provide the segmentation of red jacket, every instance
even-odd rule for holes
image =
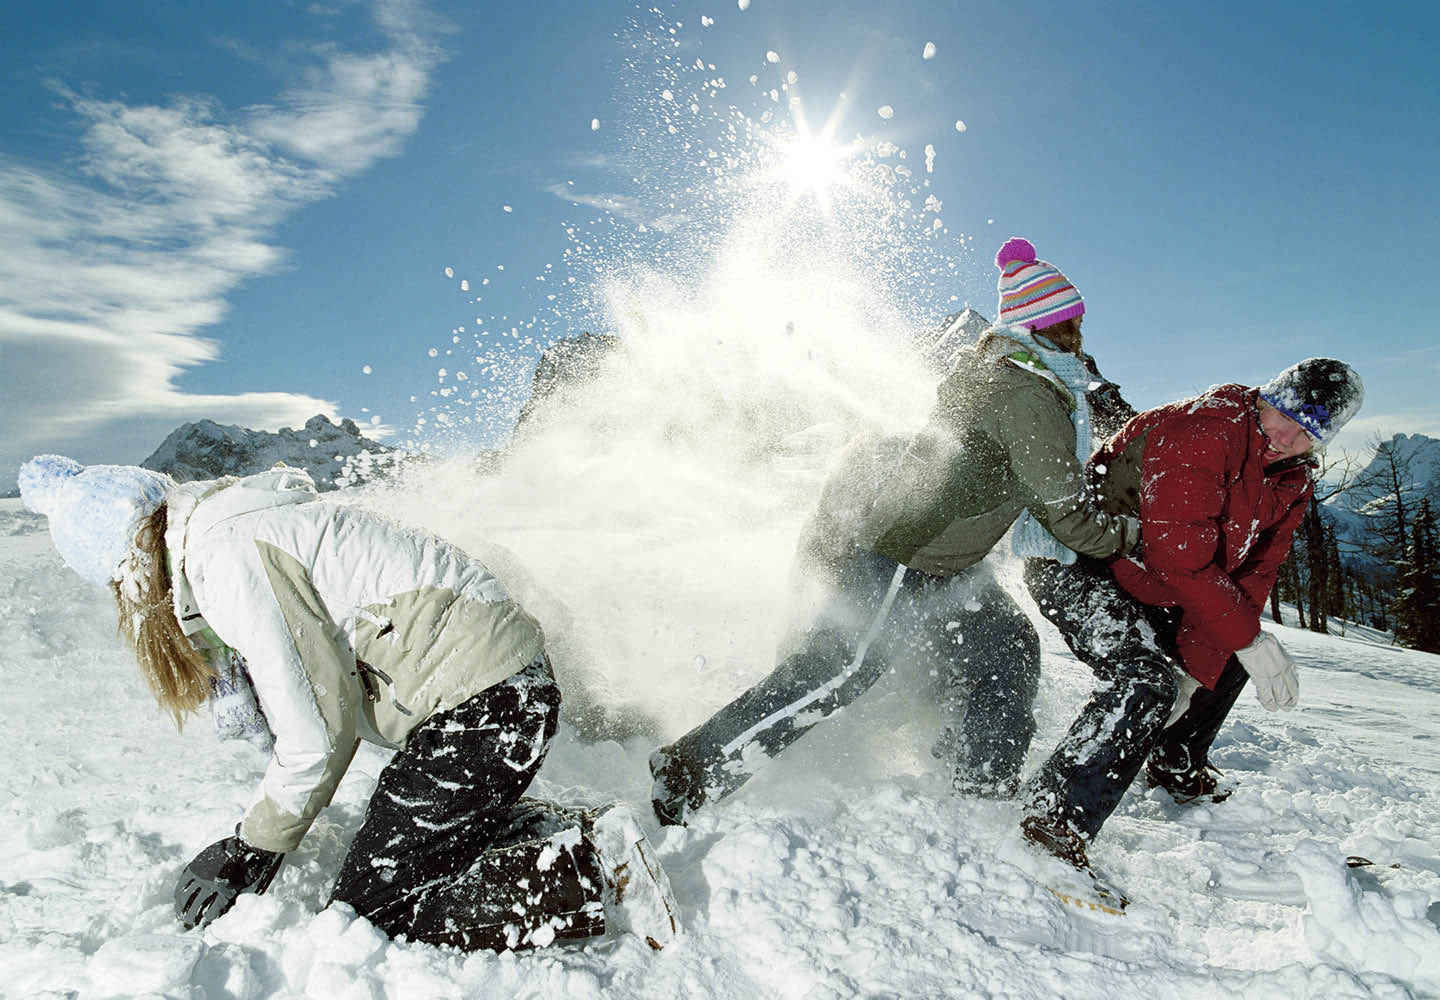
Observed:
[[[1267,475],[1263,458],[1267,443],[1258,426],[1257,390],[1226,384],[1197,397],[1139,413],[1099,449],[1091,461],[1092,476],[1100,493],[1115,507],[1141,516],[1143,557],[1115,558],[1110,565],[1116,579],[1127,592],[1144,603],[1183,609],[1177,644],[1186,670],[1204,685],[1213,688],[1231,654],[1256,639],[1263,607],[1314,489],[1304,462],[1281,463]]]

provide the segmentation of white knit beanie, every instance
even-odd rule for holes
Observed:
[[[66,565],[87,580],[102,585],[116,579],[140,523],[165,502],[166,494],[175,484],[171,477],[135,466],[95,465],[87,468],[64,456],[40,455],[22,465],[17,479],[24,506],[47,517],[53,542]]]
[[[1283,414],[1299,423],[1319,448],[1323,448],[1360,409],[1364,398],[1364,386],[1359,376],[1348,364],[1331,358],[1309,358],[1282,371],[1259,389],[1260,397]]]

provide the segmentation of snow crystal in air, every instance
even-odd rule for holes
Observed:
[[[600,123],[598,118],[592,118],[590,125],[591,131],[599,131]]]
[[[956,120],[955,125],[955,131],[962,133],[967,130],[967,126],[963,120]]]
[[[894,110],[892,106],[888,105],[883,105],[877,109],[877,113],[882,119],[889,120],[893,118],[894,114]]]
[[[713,18],[702,15],[701,18],[701,26],[707,28],[713,26],[714,22]]]
[[[447,278],[454,278],[454,271],[453,267],[447,266],[444,269],[444,273]]]
[[[506,213],[513,213],[513,207],[507,204],[502,206],[502,210]]]
[[[462,291],[468,291],[470,287],[469,284],[468,279],[463,279],[460,283],[460,287]]]
[[[780,62],[780,57],[778,53],[773,50],[767,50],[766,57],[767,62],[774,64]]]
[[[739,10],[743,11],[748,10],[750,4],[750,0],[737,0],[737,5]]]
[[[662,99],[668,102],[674,102],[673,93],[668,89],[666,89],[661,92]]]
[[[936,47],[934,43],[927,41],[924,46],[922,58],[925,60],[929,60],[934,58],[936,54]]]
[[[362,374],[369,375],[373,373],[372,365],[365,364],[362,368]]]
[[[933,173],[935,154],[935,147],[931,144],[927,144],[924,148],[925,160],[925,168],[927,173]]]

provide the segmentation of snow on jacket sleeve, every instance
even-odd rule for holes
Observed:
[[[1087,496],[1084,471],[1075,454],[1075,430],[1055,390],[1039,378],[1031,378],[1029,391],[1000,394],[995,401],[1002,411],[997,426],[1003,429],[1005,446],[1014,475],[1033,493],[1042,506],[1031,511],[1062,544],[1079,553],[1099,558],[1113,556],[1125,546],[1124,520],[1100,510]]]
[[[217,634],[245,657],[262,707],[276,740],[272,759],[242,823],[241,834],[248,843],[273,852],[294,850],[320,810],[329,802],[355,752],[353,690],[346,677],[355,668],[344,635],[327,616],[299,562],[269,543],[242,536],[198,546],[187,554],[187,568],[203,615]]]
[[[1222,523],[1230,485],[1227,455],[1244,449],[1235,444],[1236,425],[1229,419],[1194,418],[1170,421],[1152,429],[1146,442],[1141,474],[1140,509],[1144,543],[1144,565],[1172,591],[1184,613],[1180,639],[1182,651],[1189,641],[1228,654],[1250,643],[1259,632],[1259,616],[1223,565]]]

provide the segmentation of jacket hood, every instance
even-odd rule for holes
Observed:
[[[208,487],[199,491],[190,517],[189,536],[196,536],[227,519],[264,510],[316,500],[319,494],[311,476],[304,470],[281,466],[261,473],[237,479],[230,477],[212,482],[186,485]]]

